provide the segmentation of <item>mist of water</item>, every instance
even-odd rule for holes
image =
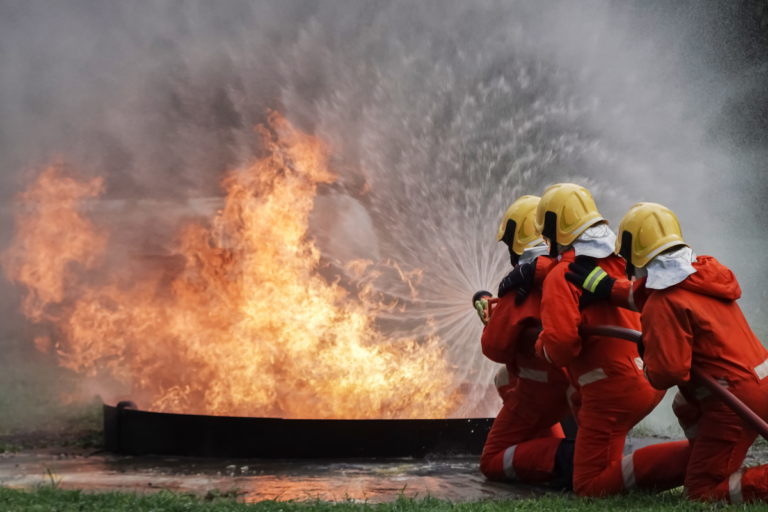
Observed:
[[[311,227],[326,260],[340,273],[342,263],[357,258],[396,262],[404,270],[423,270],[416,300],[399,279],[379,282],[382,291],[407,306],[380,319],[381,328],[394,335],[438,333],[456,369],[456,386],[465,386],[471,397],[456,415],[494,415],[499,405],[487,391],[496,366],[482,357],[479,344],[481,328],[468,299],[479,289],[495,290],[509,266],[506,250],[494,241],[502,212],[521,194],[541,194],[548,184],[569,181],[587,186],[614,228],[629,206],[643,200],[665,203],[676,212],[695,251],[720,256],[744,280],[755,267],[733,247],[754,225],[744,223],[739,170],[755,165],[712,133],[732,95],[723,89],[734,83],[733,70],[722,67],[713,48],[726,29],[703,35],[704,27],[738,13],[692,2],[623,2],[604,0],[515,2],[442,0],[413,2],[379,1],[176,3],[69,2],[65,4],[22,2],[4,4],[0,32],[3,47],[0,98],[3,199],[8,199],[26,170],[59,155],[91,174],[107,174],[107,194],[129,213],[141,208],[136,201],[149,198],[188,206],[190,198],[218,197],[221,174],[258,154],[252,131],[270,108],[283,112],[292,122],[326,140],[336,150],[332,168],[341,178],[318,197]],[[168,235],[179,218],[148,209],[125,228],[124,244],[139,252],[168,250]],[[762,279],[750,274],[742,307],[757,317]],[[657,430],[670,427],[667,417],[646,425]]]

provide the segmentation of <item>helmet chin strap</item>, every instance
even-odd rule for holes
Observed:
[[[631,249],[632,245],[632,234],[628,231],[625,230],[622,234],[621,243],[621,248],[619,252],[619,255],[624,258],[626,263],[625,272],[627,279],[632,279],[636,274],[636,267],[632,263],[632,253]]]
[[[508,245],[509,252],[510,256],[510,261],[512,266],[515,267],[519,264],[520,255],[516,254],[513,249],[511,245]]]
[[[542,236],[549,241],[549,255],[553,258],[558,257],[559,251],[558,252],[557,233],[557,214],[552,211],[547,211],[545,214],[544,225],[542,231]]]

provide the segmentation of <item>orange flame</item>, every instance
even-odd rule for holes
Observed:
[[[268,153],[249,167],[230,172],[223,181],[227,194],[224,208],[212,220],[209,228],[194,223],[182,232],[178,251],[184,260],[183,269],[163,292],[162,276],[144,271],[144,278],[126,286],[113,279],[108,285],[92,286],[78,276],[93,265],[106,246],[106,239],[78,209],[82,200],[96,196],[102,189],[101,180],[79,181],[63,175],[59,166],[48,168],[20,199],[27,207],[17,213],[18,234],[12,247],[1,258],[7,275],[27,288],[23,311],[32,321],[53,321],[60,333],[57,345],[60,365],[88,375],[105,373],[129,385],[149,410],[220,415],[270,416],[292,418],[445,418],[457,404],[457,397],[449,392],[454,376],[436,340],[387,339],[373,324],[380,308],[367,286],[355,301],[336,283],[328,283],[317,272],[321,255],[307,235],[308,220],[318,185],[336,179],[327,169],[329,152],[319,139],[297,131],[285,119],[272,114],[269,127],[256,127]],[[349,263],[355,273],[363,274],[370,261]],[[412,281],[421,275],[398,270],[414,292]]]

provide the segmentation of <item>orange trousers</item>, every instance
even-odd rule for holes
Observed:
[[[700,401],[690,396],[686,399],[680,393],[676,397],[673,409],[692,444],[692,450],[685,480],[685,489],[689,499],[700,501],[728,500],[733,504],[757,501],[768,501],[768,465],[741,469],[747,452],[757,437],[757,432],[748,426],[726,405],[703,388],[699,388],[688,394],[698,396]],[[728,388],[761,418],[768,421],[768,381],[764,380],[761,386],[751,381],[742,381]]]
[[[690,452],[689,441],[682,441],[658,444],[642,448],[627,456],[623,456],[626,437],[630,430],[654,409],[664,396],[665,392],[653,390],[644,379],[633,376],[607,378],[584,385],[581,389],[581,407],[577,418],[579,427],[574,458],[574,490],[579,497],[597,497],[617,494],[634,488],[660,490],[670,489],[683,485]]]
[[[496,418],[486,441],[480,463],[481,472],[490,480],[516,480],[527,483],[542,484],[551,482],[554,476],[555,464],[555,455],[560,444],[565,437],[558,421],[571,415],[563,385],[552,385],[526,379],[520,379],[507,385],[501,386],[497,389],[504,400],[504,405]]]

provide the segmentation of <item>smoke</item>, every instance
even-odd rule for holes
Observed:
[[[768,146],[768,128],[754,107],[764,104],[765,42],[747,5],[739,2],[583,1],[449,1],[189,2],[5,2],[0,5],[0,196],[3,202],[0,247],[12,237],[10,199],[43,163],[60,157],[84,173],[105,177],[106,200],[101,207],[114,220],[112,265],[120,265],[128,254],[168,254],[176,225],[215,210],[223,173],[252,159],[261,150],[252,130],[274,108],[299,127],[328,141],[337,152],[331,165],[341,179],[318,198],[311,227],[333,272],[353,258],[394,261],[405,270],[424,270],[417,301],[400,282],[382,283],[382,291],[407,304],[406,312],[381,320],[382,328],[394,333],[438,331],[458,369],[457,386],[466,381],[477,387],[472,397],[480,404],[459,414],[493,414],[496,400],[482,401],[494,368],[479,352],[479,325],[468,306],[474,290],[495,289],[509,262],[493,236],[502,212],[519,194],[540,194],[548,184],[570,180],[587,186],[614,228],[629,206],[641,200],[664,203],[679,215],[685,235],[697,253],[715,255],[734,270],[745,291],[741,304],[757,333],[768,339],[768,328],[759,317],[766,304],[765,279],[753,255],[764,251],[760,164]],[[28,348],[19,358],[39,358],[31,347],[34,330],[18,317],[18,290],[2,281],[2,343]]]

